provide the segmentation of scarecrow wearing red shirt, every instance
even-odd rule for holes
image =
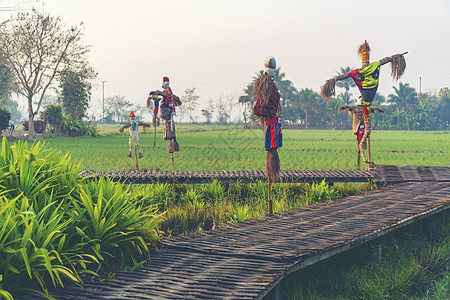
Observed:
[[[406,62],[404,56],[407,52],[400,54],[396,54],[392,56],[370,63],[370,47],[366,40],[358,49],[358,53],[361,57],[362,63],[362,67],[351,71],[346,74],[343,74],[327,80],[321,91],[322,96],[326,99],[331,99],[335,94],[335,85],[337,81],[346,79],[351,77],[359,89],[361,94],[361,101],[357,107],[351,109],[348,107],[341,107],[339,111],[344,110],[354,111],[353,115],[354,119],[354,126],[358,115],[363,118],[358,120],[363,123],[364,132],[358,141],[357,147],[366,163],[373,164],[365,158],[363,150],[366,143],[366,139],[370,136],[371,130],[371,120],[370,113],[379,110],[375,108],[370,108],[377,91],[381,66],[387,63],[391,62],[391,74],[395,80],[400,79],[404,72],[406,67]],[[356,136],[359,130],[354,127],[353,131]],[[362,115],[356,112],[362,109]]]
[[[176,107],[182,104],[178,96],[174,95],[170,87],[170,82],[168,77],[163,77],[163,83],[162,85],[163,91],[154,91],[150,92],[150,96],[147,100],[147,107],[151,108],[151,102],[150,100],[154,99],[154,114],[165,121],[164,140],[169,140],[168,149],[168,153],[179,152],[179,146],[176,137],[175,126],[174,122],[173,117],[176,113],[175,107]],[[158,97],[159,95],[162,99]]]

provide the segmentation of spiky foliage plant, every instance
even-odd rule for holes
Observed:
[[[7,297],[9,292],[22,288],[34,289],[38,288],[48,295],[48,286],[63,286],[66,281],[81,283],[82,273],[95,274],[90,266],[101,263],[107,265],[111,259],[126,259],[136,263],[143,254],[148,254],[150,245],[155,243],[159,237],[156,228],[161,218],[150,208],[142,208],[145,198],[132,196],[130,189],[118,183],[102,180],[94,182],[79,179],[79,164],[71,160],[69,155],[46,149],[42,143],[38,142],[29,147],[25,141],[11,145],[3,138],[0,158],[0,296]]]

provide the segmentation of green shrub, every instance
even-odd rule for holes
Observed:
[[[75,223],[77,233],[81,236],[82,241],[96,256],[101,261],[105,261],[105,255],[112,256],[119,249],[121,253],[136,263],[138,258],[135,254],[141,255],[149,253],[148,246],[156,243],[159,237],[156,228],[161,218],[154,216],[155,208],[143,208],[144,199],[139,200],[131,193],[130,189],[125,189],[122,185],[112,181],[101,178],[99,181],[88,181],[81,184],[77,201],[73,201],[74,210],[71,213]]]
[[[5,108],[0,107],[0,133],[4,130],[8,128],[10,119],[11,119],[11,115],[9,111]]]
[[[61,125],[63,120],[62,107],[61,105],[60,105],[51,104],[47,105],[45,110],[43,114],[44,114],[47,121],[54,131],[60,131]]]
[[[151,209],[143,208],[144,197],[139,199],[132,195],[129,189],[118,183],[103,180],[92,182],[78,178],[80,165],[71,160],[69,155],[45,149],[42,143],[38,142],[29,147],[25,141],[10,145],[4,137],[0,154],[0,296],[7,297],[7,293],[23,287],[38,286],[46,293],[48,284],[61,287],[66,280],[80,282],[82,273],[94,274],[89,266],[101,263],[107,266],[112,259],[138,263],[142,255],[149,253],[149,247],[160,238],[156,228],[161,218]]]
[[[97,129],[95,125],[96,124],[92,124],[89,122],[85,122],[78,120],[75,119],[69,115],[65,115],[62,120],[61,131],[63,134],[71,137],[82,136],[96,136],[97,134]]]

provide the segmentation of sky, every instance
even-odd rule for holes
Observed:
[[[92,46],[89,56],[90,63],[98,73],[92,96],[91,113],[97,113],[103,98],[103,81],[105,98],[115,95],[121,95],[134,104],[144,104],[150,90],[161,89],[162,76],[169,76],[173,93],[182,96],[186,88],[195,87],[200,99],[198,113],[206,106],[209,99],[234,96],[236,101],[257,71],[262,70],[264,59],[269,56],[274,56],[286,79],[292,81],[297,89],[310,88],[317,92],[326,80],[336,75],[341,67],[360,67],[361,61],[356,52],[358,46],[367,39],[372,49],[371,61],[407,51],[407,67],[401,82],[408,83],[419,91],[437,93],[441,87],[450,87],[450,0],[388,0],[369,1],[340,0],[278,1],[256,0],[168,0],[164,1],[144,0],[39,0],[0,0],[0,9],[22,3],[21,7],[26,9],[34,6],[54,16],[60,16],[68,27],[83,22],[85,43]],[[385,65],[381,71],[379,92],[385,96],[394,92],[393,87],[399,84],[391,79],[389,66]],[[0,13],[0,22],[17,13],[3,9]],[[355,87],[352,91],[354,99],[360,95]]]

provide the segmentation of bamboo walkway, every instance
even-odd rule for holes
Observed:
[[[328,182],[365,182],[370,181],[396,183],[396,182],[417,181],[429,180],[446,181],[450,181],[449,167],[398,166],[392,165],[376,165],[376,168],[371,170],[282,170],[279,182],[292,183],[309,182],[307,183],[318,182],[324,180]],[[234,183],[251,183],[259,181],[265,181],[265,175],[263,170],[239,171],[174,171],[174,177],[170,171],[144,171],[102,172],[83,172],[80,176],[96,179],[102,177],[109,178],[115,181],[119,181],[127,183],[145,184],[160,183],[171,183],[175,178],[175,182],[179,184],[188,184],[205,183],[210,182],[215,179],[225,184]]]
[[[450,208],[450,183],[449,168],[396,166],[385,166],[374,174],[375,180],[389,180],[388,182],[405,182],[387,186],[370,193],[347,197],[334,202],[317,204],[292,210],[279,215],[272,215],[238,223],[232,226],[209,232],[164,240],[164,250],[153,255],[150,261],[134,272],[120,272],[109,282],[86,282],[83,288],[72,286],[61,289],[51,290],[50,294],[58,299],[261,299],[287,275],[300,269],[361,244],[368,242],[397,229],[436,214]],[[18,295],[15,299],[46,299],[35,294],[27,293]]]

